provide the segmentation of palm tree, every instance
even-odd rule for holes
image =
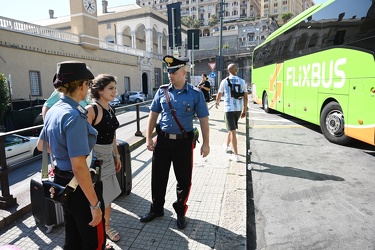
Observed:
[[[212,27],[216,25],[219,21],[219,19],[215,16],[217,15],[211,15],[209,18],[209,26]]]

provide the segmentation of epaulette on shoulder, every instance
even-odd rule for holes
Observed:
[[[169,84],[164,84],[159,87],[160,88],[168,88]]]
[[[196,91],[202,91],[200,89],[195,86],[192,85],[192,89]]]

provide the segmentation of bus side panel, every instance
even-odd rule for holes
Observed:
[[[284,63],[284,94],[285,110],[288,110],[288,114],[315,124],[319,124],[317,117],[318,110],[317,112],[318,88],[311,88],[311,79],[307,76],[303,74],[307,71],[303,67],[306,60],[303,56],[301,58],[290,60]]]
[[[291,82],[288,85],[287,78],[287,68],[288,68],[290,64],[289,62],[285,62],[283,66],[283,81],[282,96],[282,100],[284,111],[287,114],[292,116],[296,116],[296,89]]]
[[[352,79],[350,82],[350,93],[349,98],[350,104],[348,108],[348,115],[345,115],[345,134],[349,136],[366,142],[374,145],[374,123],[373,118],[375,117],[374,110],[375,98],[371,91],[371,86],[375,79],[359,79]],[[369,113],[372,113],[372,117],[370,117]]]
[[[333,74],[332,81],[328,81],[320,86],[320,92],[332,95],[337,98],[342,95],[348,96],[347,102],[340,101],[340,105],[343,110],[345,122],[345,135],[374,145],[375,127],[375,97],[372,90],[375,90],[375,79],[374,75],[375,69],[374,59],[373,55],[362,51],[343,49],[332,49],[326,52],[331,60]],[[328,79],[329,75],[324,75]]]
[[[350,104],[348,108],[348,115],[345,115],[345,134],[351,137],[368,143],[374,145],[375,143],[375,96],[372,92],[375,88],[375,78],[358,78],[350,80],[350,91],[349,100]],[[375,72],[375,69],[372,71]]]
[[[270,108],[278,111],[283,112],[283,106],[280,102],[280,96],[282,92],[282,73],[281,71],[282,65],[271,64],[273,65],[266,66],[261,68],[257,68],[252,70],[252,82],[253,80],[252,95],[253,101],[259,104],[262,104],[263,93],[267,93],[268,97],[268,104]]]

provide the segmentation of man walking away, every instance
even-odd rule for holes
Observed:
[[[224,117],[226,126],[228,131],[227,140],[225,146],[227,154],[230,150],[230,143],[232,144],[234,155],[229,159],[238,163],[239,161],[237,143],[236,131],[238,128],[238,121],[240,117],[244,118],[246,115],[248,99],[248,95],[245,81],[237,76],[238,70],[235,64],[229,64],[227,69],[229,73],[229,77],[226,78],[221,81],[218,92],[216,98],[216,108],[218,109],[222,96],[224,100]]]

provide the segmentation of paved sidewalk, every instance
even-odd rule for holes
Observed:
[[[175,189],[176,182],[172,167],[167,189],[165,209],[165,216],[148,223],[141,223],[138,218],[149,211],[151,196],[151,159],[152,153],[145,148],[143,144],[131,152],[132,164],[133,188],[130,195],[121,195],[112,203],[111,225],[121,233],[121,240],[116,243],[111,243],[115,249],[233,249],[246,249],[246,160],[245,119],[240,119],[238,138],[238,145],[240,156],[240,163],[229,161],[229,156],[225,153],[222,145],[225,141],[227,133],[223,119],[222,105],[218,110],[213,107],[213,101],[209,105],[210,113],[210,142],[211,154],[206,158],[201,158],[200,153],[200,145],[198,144],[194,152],[194,167],[191,193],[188,202],[189,208],[187,212],[188,226],[183,230],[179,230],[176,225],[176,216],[172,204],[176,198]],[[54,227],[50,233],[46,234],[46,228],[35,223],[32,215],[29,213],[0,231],[0,246],[10,244],[14,245],[23,250],[40,249],[62,249],[64,237],[64,231],[63,226]]]

